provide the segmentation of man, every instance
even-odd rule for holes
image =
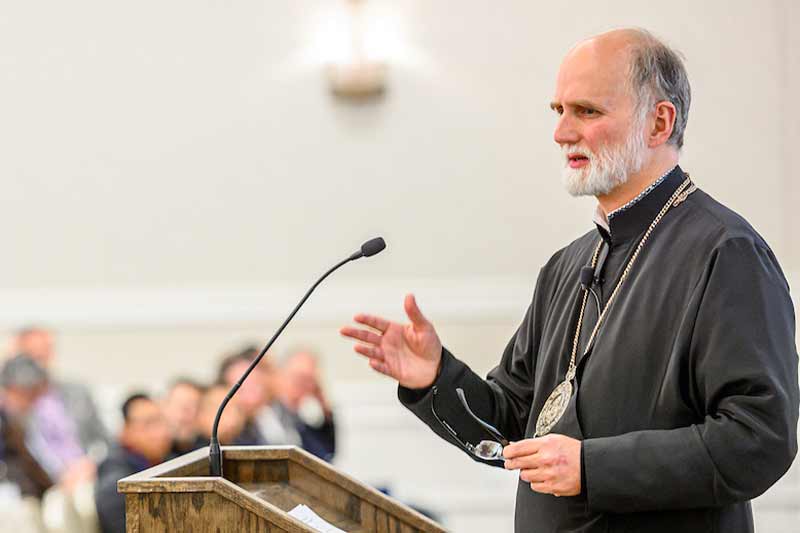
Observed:
[[[160,463],[167,457],[171,446],[171,436],[168,424],[160,406],[145,394],[133,394],[124,401],[122,408],[124,424],[119,437],[119,446],[113,449],[98,470],[98,479],[95,491],[95,500],[102,533],[122,533],[126,532],[125,521],[125,504],[124,495],[117,493],[117,481],[128,476]]]
[[[212,385],[205,390],[200,402],[200,406],[197,418],[197,439],[194,446],[195,449],[208,446],[216,414],[229,389],[226,385]],[[226,407],[219,422],[218,433],[219,442],[224,445],[249,445],[253,443],[241,438],[246,419],[239,403],[231,402]]]
[[[327,461],[332,461],[335,454],[336,435],[333,412],[322,389],[318,358],[312,351],[305,349],[295,349],[282,363],[280,369],[280,383],[278,390],[280,408],[287,413],[288,419],[301,439],[301,446],[311,453]]]
[[[268,443],[258,425],[257,415],[266,404],[267,400],[262,371],[259,364],[251,373],[233,398],[232,403],[238,405],[245,418],[245,423],[237,439],[242,445],[263,445]],[[238,381],[253,361],[245,351],[231,354],[223,359],[218,370],[217,383],[229,389]]]
[[[254,424],[267,443],[274,445],[294,445],[302,448],[303,441],[297,427],[297,418],[284,405],[280,400],[284,382],[282,368],[273,362],[274,358],[268,354],[262,360],[247,381],[254,380],[254,386],[258,386],[261,391],[262,405],[255,411]],[[255,345],[246,345],[238,353],[238,357],[247,362],[247,367],[257,357],[261,349]]]
[[[180,378],[173,381],[162,402],[164,413],[171,430],[173,442],[170,456],[176,457],[194,450],[198,436],[197,429],[197,419],[204,388],[189,378]]]
[[[680,56],[643,30],[617,30],[582,42],[568,53],[560,68],[552,107],[559,115],[554,137],[565,157],[564,181],[570,194],[597,197],[596,228],[555,253],[540,272],[531,306],[496,367],[482,380],[443,347],[432,324],[422,315],[412,295],[406,296],[405,309],[411,324],[400,324],[367,314],[354,319],[370,329],[345,327],[341,333],[362,342],[354,350],[367,357],[372,368],[399,381],[399,399],[440,436],[464,449],[503,436],[512,442],[492,464],[519,471],[515,524],[516,532],[753,532],[750,500],[767,490],[789,467],[797,451],[798,375],[794,314],[786,281],[770,248],[746,221],[693,186],[677,163],[688,115],[691,89]],[[499,436],[476,423],[456,395],[459,387],[473,413],[499,430]]]

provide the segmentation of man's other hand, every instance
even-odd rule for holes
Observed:
[[[529,482],[533,491],[560,496],[571,496],[578,495],[581,491],[581,466],[580,461],[581,441],[555,433],[540,438],[528,439],[512,443],[504,448],[505,468],[509,470],[519,470],[521,480]]]

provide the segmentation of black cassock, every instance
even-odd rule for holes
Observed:
[[[754,528],[749,500],[764,492],[787,471],[797,451],[798,393],[798,358],[795,343],[795,317],[788,284],[769,246],[745,220],[698,189],[679,205],[670,209],[654,230],[610,309],[587,356],[582,354],[598,315],[592,298],[588,300],[578,353],[577,385],[564,416],[551,431],[582,440],[583,487],[580,496],[558,498],[532,491],[528,483],[518,482],[515,519],[515,532],[751,532]],[[437,385],[436,412],[471,444],[490,437],[467,416],[454,391],[461,386],[474,412],[514,441],[531,437],[545,400],[566,375],[582,297],[578,272],[589,263],[601,237],[608,251],[600,292],[601,306],[607,301],[624,268],[649,225],[687,176],[677,166],[653,190],[609,218],[610,233],[599,226],[554,254],[540,272],[530,307],[495,368],[483,380],[445,349]],[[431,413],[432,391],[399,388],[399,400],[448,442],[456,443]]]

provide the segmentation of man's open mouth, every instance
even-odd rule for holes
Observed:
[[[568,154],[568,165],[572,168],[578,168],[583,166],[589,163],[589,158],[582,154]]]

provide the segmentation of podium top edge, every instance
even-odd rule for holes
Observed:
[[[206,446],[149,468],[121,479],[120,482],[142,482],[170,477],[178,478],[183,477],[196,477],[198,476],[170,475],[172,474],[198,465],[209,459],[209,447]],[[222,446],[224,458],[232,460],[246,460],[250,459],[261,460],[282,460],[291,459],[294,453],[302,455],[308,453],[294,446]]]
[[[313,472],[324,480],[335,484],[360,499],[386,511],[423,531],[444,532],[440,525],[410,508],[343,472],[306,451],[295,446],[222,446],[224,461],[288,461]],[[118,492],[125,494],[139,493],[180,492],[188,493],[201,492],[215,492],[241,502],[245,500],[254,505],[262,503],[237,484],[227,479],[209,475],[209,447],[204,447],[121,479],[117,483]],[[276,510],[270,509],[270,514]]]

